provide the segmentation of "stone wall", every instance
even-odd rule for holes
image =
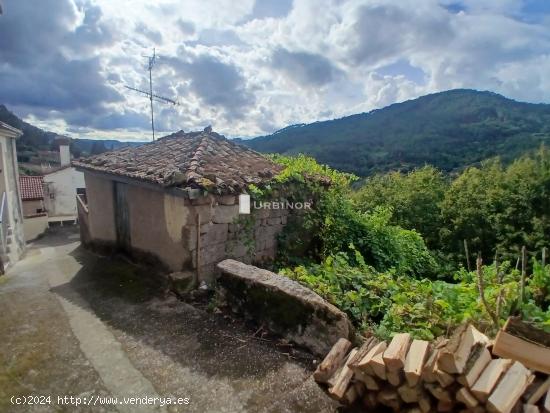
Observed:
[[[288,278],[254,266],[244,264],[235,260],[227,259],[218,264],[221,274],[218,281],[225,294],[226,303],[233,309],[240,312],[260,325],[264,325],[272,331],[282,335],[291,341],[310,350],[314,354],[324,356],[341,337],[353,339],[354,335],[354,330],[345,313],[333,306],[311,290]]]
[[[191,199],[161,190],[156,190],[138,185],[129,184],[126,191],[130,229],[130,243],[132,250],[132,255],[138,258],[147,254],[154,256],[170,271],[196,271],[198,266],[200,278],[209,281],[213,280],[219,272],[215,264],[229,257],[246,263],[252,263],[264,266],[275,258],[277,249],[277,238],[287,221],[290,211],[282,209],[252,209],[251,215],[239,215],[238,196],[216,196],[210,194]],[[116,232],[112,180],[85,173],[88,203],[88,227],[86,233],[93,245],[104,247],[116,247]],[[197,255],[197,225],[199,221],[196,217],[200,217],[200,249]]]
[[[210,208],[210,214],[202,214],[201,219],[200,252],[199,256],[201,277],[210,279],[219,273],[216,264],[226,258],[230,258],[247,263],[252,263],[263,266],[267,265],[276,257],[278,237],[287,221],[289,210],[280,209],[276,210],[261,209],[252,211],[250,215],[239,215],[238,196],[224,196],[222,197],[209,197],[199,200],[192,200],[196,204],[205,203],[204,207]],[[192,267],[196,269],[196,248],[197,244],[196,226],[192,226],[190,230],[188,241],[189,249],[193,252]]]

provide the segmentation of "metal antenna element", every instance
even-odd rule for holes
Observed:
[[[152,136],[153,142],[155,139],[154,113],[154,109],[153,102],[154,100],[158,101],[162,103],[168,103],[174,105],[179,105],[179,103],[175,100],[162,96],[153,93],[152,71],[157,57],[155,49],[153,49],[153,56],[143,56],[148,58],[149,85],[149,91],[142,90],[131,86],[125,85],[125,88],[142,94],[148,97],[150,101],[151,119]]]

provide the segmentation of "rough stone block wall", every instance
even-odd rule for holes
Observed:
[[[219,273],[216,264],[226,258],[230,258],[250,264],[267,265],[276,257],[277,249],[278,235],[282,232],[291,211],[284,209],[253,209],[251,215],[239,215],[238,196],[209,197],[211,196],[192,201],[195,217],[198,212],[201,216],[200,241],[200,270],[201,278],[211,280]],[[183,237],[185,245],[192,251],[192,265],[195,270],[197,266],[197,256],[196,252],[197,240],[196,225],[185,228]]]

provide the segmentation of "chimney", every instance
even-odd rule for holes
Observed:
[[[71,161],[70,153],[70,149],[69,145],[64,143],[60,143],[59,145],[60,161],[60,165],[63,166],[70,165]]]

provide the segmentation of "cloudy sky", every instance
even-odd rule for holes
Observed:
[[[159,56],[153,74],[155,93],[179,100],[180,106],[156,104],[157,128],[163,131],[192,130],[211,124],[215,130],[230,136],[250,137],[270,133],[290,124],[329,119],[367,111],[432,92],[462,87],[494,91],[519,100],[550,103],[550,0],[275,0],[0,0],[3,10],[0,20],[0,102],[27,120],[41,127],[78,137],[150,140],[149,101],[123,86],[148,88],[145,56],[155,47]]]

